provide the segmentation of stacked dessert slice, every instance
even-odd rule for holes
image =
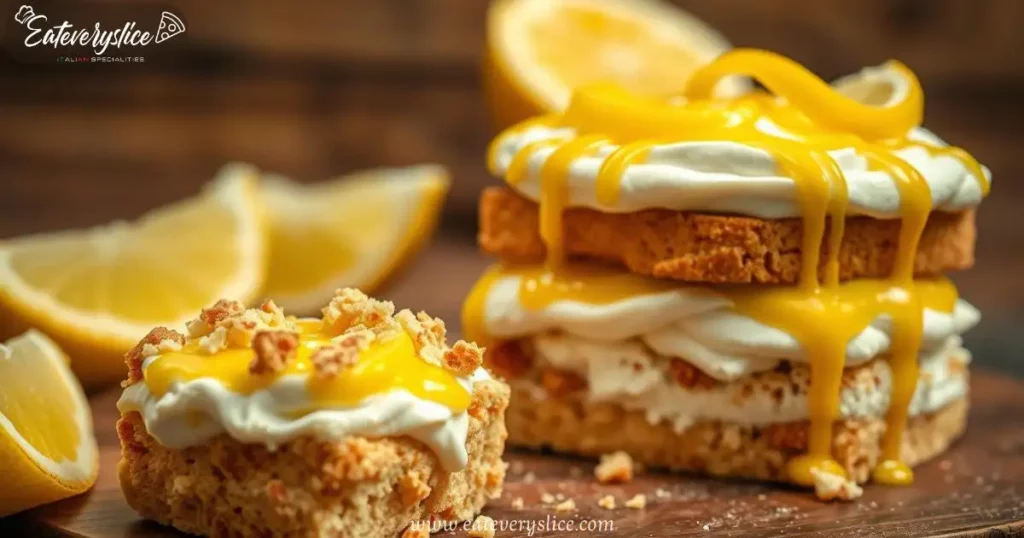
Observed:
[[[980,317],[942,274],[973,264],[974,208],[989,191],[989,173],[972,158],[922,128],[923,96],[913,72],[893,61],[828,85],[792,61],[763,51],[735,50],[695,73],[682,99],[655,102],[606,85],[579,89],[564,112],[529,120],[502,133],[492,145],[488,164],[508,185],[486,190],[481,201],[480,246],[501,260],[476,284],[463,309],[465,336],[489,344],[485,362],[514,387],[507,420],[511,442],[589,456],[623,449],[645,465],[819,485],[844,477],[857,482],[910,483],[912,465],[942,452],[966,427],[969,355],[959,337]],[[714,85],[730,75],[749,75],[768,89],[729,99],[713,98]]]
[[[503,415],[510,391],[481,368],[481,349],[462,340],[449,345],[443,321],[421,312],[395,311],[394,305],[349,288],[338,291],[319,319],[289,317],[270,300],[251,310],[236,301],[221,300],[187,324],[187,335],[162,327],[155,328],[126,355],[129,372],[118,406],[121,416],[116,427],[123,451],[117,474],[127,503],[141,515],[191,534],[219,537],[310,537],[361,538],[405,536],[423,536],[431,523],[470,520],[488,500],[500,496],[505,470],[501,457],[506,436]]]

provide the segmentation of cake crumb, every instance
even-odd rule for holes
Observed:
[[[614,496],[610,495],[606,495],[598,500],[598,506],[604,509],[608,510],[612,510],[616,508],[616,501]]]
[[[142,364],[148,352],[154,351],[158,353],[164,350],[171,350],[175,347],[179,348],[186,343],[185,336],[171,329],[164,327],[157,327],[152,330],[125,355],[125,362],[128,368],[128,379],[121,384],[124,388],[143,379]]]
[[[819,469],[812,469],[812,473],[814,480],[815,494],[820,500],[827,501],[835,500],[846,501],[851,501],[860,497],[863,493],[862,488],[855,482],[834,474],[818,470]]]
[[[407,471],[399,480],[398,485],[398,489],[402,502],[404,506],[411,506],[428,497],[432,489],[417,471]]]
[[[483,515],[479,515],[473,522],[471,528],[468,533],[468,536],[472,538],[493,538],[495,535],[495,521],[490,517]]]
[[[217,353],[227,348],[227,329],[223,327],[218,327],[212,331],[199,339],[199,348],[207,354],[212,355]]]
[[[183,348],[182,344],[176,338],[168,337],[155,344],[153,344],[146,342],[142,342],[141,357],[146,358],[164,353],[168,353],[181,351]],[[173,333],[175,331],[169,331]]]
[[[636,509],[644,509],[646,505],[646,496],[642,494],[638,494],[627,500],[624,504],[627,508]]]
[[[767,500],[767,495],[765,494],[758,494],[757,498],[759,501],[763,501]]]
[[[298,333],[287,331],[258,331],[252,338],[254,357],[249,365],[249,372],[254,375],[275,374],[282,372],[286,369],[288,362],[295,357],[299,342]]]
[[[447,350],[446,341],[446,330],[442,320],[434,318],[423,312],[413,314],[410,310],[406,309],[395,314],[394,319],[412,337],[415,349],[423,359],[432,364],[440,365],[444,364],[444,355]]]
[[[600,462],[595,468],[594,473],[598,481],[603,484],[618,483],[623,483],[631,481],[633,477],[633,461],[629,454],[623,451],[617,451],[617,452],[601,455]]]
[[[524,499],[521,497],[515,497],[511,503],[511,507],[516,510],[522,510],[524,507]]]
[[[371,330],[386,329],[393,325],[394,303],[371,298],[361,291],[353,288],[336,289],[334,298],[322,311],[322,325],[324,333],[334,335],[340,335],[352,328],[359,326]]]
[[[244,306],[238,301],[233,301],[224,299],[220,299],[212,306],[201,311],[199,317],[187,323],[186,326],[188,334],[191,338],[197,338],[209,335],[217,326],[222,321],[227,318],[239,315],[245,310]]]
[[[525,469],[523,462],[517,460],[510,463],[509,469],[512,473],[517,474],[522,474]]]
[[[268,498],[272,503],[279,504],[284,502],[287,497],[287,489],[283,482],[275,479],[276,480],[271,480],[267,483],[265,492]]]
[[[574,499],[567,499],[555,506],[556,512],[561,513],[571,512],[576,510],[576,505]]]
[[[541,502],[544,504],[551,504],[555,502],[555,498],[552,494],[545,492],[541,494]]]
[[[460,340],[455,343],[452,348],[444,352],[442,360],[445,368],[458,376],[466,376],[470,375],[481,365],[483,356],[483,350],[474,343],[470,343]]]
[[[366,349],[375,338],[374,333],[366,329],[362,329],[344,335],[334,340],[331,344],[320,347],[314,351],[310,359],[314,366],[315,376],[319,379],[326,379],[338,375],[342,370],[352,367],[358,362],[360,351]]]
[[[523,477],[523,482],[529,484],[535,482],[536,478],[536,474],[532,471],[528,471]]]
[[[671,497],[671,493],[668,491],[661,488],[657,488],[655,492],[655,496],[659,498],[667,498]]]
[[[939,469],[945,472],[948,472],[952,467],[952,463],[949,459],[945,459],[941,461],[940,461],[938,465]]]

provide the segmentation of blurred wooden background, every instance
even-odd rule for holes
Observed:
[[[484,171],[482,155],[491,133],[478,89],[486,4],[484,0],[343,0],[304,2],[177,0],[170,3],[187,19],[188,31],[174,55],[143,65],[22,65],[3,54],[0,65],[0,238],[129,217],[193,192],[226,160],[245,160],[308,182],[365,167],[434,161],[450,166],[456,179],[444,225],[444,247],[468,252],[473,239],[475,198],[481,186],[493,182]],[[723,32],[734,44],[772,49],[792,57],[829,79],[895,57],[915,68],[927,92],[927,125],[950,142],[967,148],[995,172],[995,189],[981,211],[978,269],[957,277],[963,292],[992,319],[980,346],[1011,334],[1024,293],[1024,239],[1017,206],[1024,200],[1024,188],[1017,178],[1024,174],[1024,31],[1024,2],[1017,0],[675,0]],[[5,20],[17,5],[0,11]]]

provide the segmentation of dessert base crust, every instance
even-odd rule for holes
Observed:
[[[634,460],[646,466],[703,473],[718,476],[740,477],[787,482],[784,471],[787,460],[806,451],[808,423],[804,421],[760,427],[706,421],[698,423],[679,433],[667,424],[651,425],[642,412],[625,410],[617,404],[584,402],[577,397],[535,399],[531,395],[532,391],[513,385],[512,402],[506,416],[510,444],[534,448],[551,448],[560,452],[593,457],[620,450],[628,452]],[[942,453],[965,431],[968,407],[967,398],[961,398],[932,413],[910,418],[903,440],[902,456],[909,465],[915,465]],[[850,478],[861,483],[867,481],[880,453],[880,444],[885,428],[884,420],[877,419],[839,420],[835,424],[832,448],[834,457],[846,470]]]
[[[306,437],[293,440],[271,451],[262,445],[243,444],[222,434],[203,445],[177,450],[167,449],[148,434],[139,412],[122,415],[117,426],[123,454],[118,467],[119,480],[128,504],[144,517],[195,535],[239,538],[262,537],[357,538],[394,537],[413,521],[434,520],[464,521],[473,518],[488,500],[500,496],[505,471],[501,456],[507,435],[503,416],[510,394],[506,385],[493,381],[477,382],[471,406],[467,444],[469,463],[461,472],[448,473],[429,448],[407,437],[372,439],[353,436],[335,444]]]
[[[634,273],[692,282],[727,283],[796,283],[800,274],[802,227],[800,219],[767,220],[737,216],[703,214],[657,209],[615,214],[574,207],[563,212],[564,248],[569,256],[622,264]],[[479,244],[484,251],[509,262],[524,263],[540,262],[544,259],[545,248],[539,233],[538,205],[506,187],[486,188],[481,198]],[[847,219],[839,255],[841,279],[878,278],[890,275],[896,258],[900,221],[853,217]],[[972,265],[975,236],[974,211],[953,214],[936,212],[929,217],[915,260],[915,275],[934,276],[950,271],[966,269]]]

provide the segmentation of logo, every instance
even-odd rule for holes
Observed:
[[[161,13],[161,18],[155,42],[160,43],[175,36],[185,32],[185,28],[184,24],[178,17],[171,13],[165,11]]]
[[[22,5],[14,12],[13,19],[21,31],[16,26],[7,33],[7,46],[15,56],[26,60],[68,63],[140,63],[146,61],[146,56],[187,31],[186,23],[180,15],[167,7],[149,3],[81,2],[72,3],[52,2],[47,4]]]

